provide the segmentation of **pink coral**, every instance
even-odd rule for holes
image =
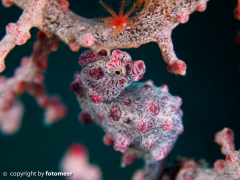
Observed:
[[[72,180],[101,180],[101,172],[99,168],[97,166],[89,164],[88,159],[88,153],[85,147],[82,145],[78,143],[72,143],[63,157],[61,161],[60,166],[61,171],[66,172],[70,172],[72,176],[68,176],[67,179]]]
[[[189,14],[195,11],[201,12],[205,10],[207,1],[205,0],[177,1],[174,3],[169,2],[169,0],[154,0],[148,1],[146,6],[136,15],[126,20],[133,10],[134,6],[129,12],[123,15],[124,0],[121,7],[120,15],[118,16],[108,7],[102,3],[107,10],[115,17],[111,18],[105,18],[101,20],[111,22],[110,24],[94,22],[76,15],[68,9],[68,2],[64,0],[48,0],[50,1],[42,0],[31,0],[28,4],[26,0],[21,1],[17,0],[10,0],[11,4],[7,1],[2,1],[7,7],[14,3],[24,9],[24,12],[18,22],[14,24],[9,24],[7,34],[1,42],[0,47],[1,50],[0,57],[1,72],[5,69],[4,59],[11,49],[17,44],[23,44],[30,38],[29,29],[32,27],[37,27],[50,36],[54,35],[70,46],[73,51],[77,51],[81,46],[88,47],[98,52],[104,49],[108,52],[109,56],[111,50],[117,48],[131,48],[138,47],[143,44],[153,41],[157,42],[161,50],[164,61],[168,64],[168,71],[175,74],[186,75],[186,64],[177,58],[174,52],[171,37],[171,31],[180,23],[187,23]],[[7,45],[10,39],[14,39],[16,40]],[[68,27],[64,25],[68,23]],[[75,23],[79,25],[75,27]],[[59,15],[64,13],[64,16]],[[56,23],[59,26],[55,27]],[[117,33],[121,30],[122,33]],[[67,28],[69,27],[74,27],[76,28]]]
[[[46,69],[48,65],[48,56],[51,50],[56,50],[57,46],[57,40],[55,39],[50,40],[41,32],[37,34],[38,41],[34,45],[34,50],[32,54],[29,58],[23,58],[21,62],[21,66],[16,69],[13,77],[7,79],[3,76],[1,76],[1,80],[0,93],[1,96],[0,101],[0,117],[2,124],[3,133],[11,134],[17,131],[21,123],[21,118],[23,113],[23,109],[22,105],[18,102],[18,98],[25,92],[27,92],[37,99],[36,100],[40,107],[45,108],[44,120],[45,118],[45,124],[51,124],[62,118],[66,116],[67,112],[67,108],[66,107],[58,96],[51,96],[46,93],[44,82],[44,77],[43,73]],[[5,122],[5,119],[9,119],[11,117],[12,124],[10,127],[10,120],[8,126]],[[16,125],[12,125],[14,120]],[[3,130],[7,128],[9,130]]]

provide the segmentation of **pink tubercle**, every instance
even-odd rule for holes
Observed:
[[[172,130],[174,125],[172,120],[168,119],[169,120],[166,120],[162,126],[163,130],[163,131]]]
[[[30,58],[28,57],[23,57],[21,61],[21,66],[25,67],[29,64],[30,60]]]
[[[69,7],[69,2],[65,0],[60,0],[59,3],[61,7],[62,10],[67,10]]]
[[[184,75],[182,76],[186,75],[186,65],[183,61],[179,60],[176,60],[172,65],[168,65],[167,70],[171,73],[173,73],[177,75],[177,74]]]
[[[214,167],[215,171],[221,171],[224,167],[225,161],[221,159],[216,161],[215,160]]]
[[[160,149],[156,149],[156,150],[151,152],[152,158],[157,161],[164,159],[168,154],[169,151],[168,146],[166,146]]]
[[[226,161],[229,163],[232,163],[239,162],[239,156],[238,158],[239,153],[236,151],[232,151],[234,152],[229,152],[226,157]]]
[[[154,116],[158,115],[160,111],[159,105],[155,102],[151,101],[149,101],[146,103],[146,107],[148,112],[149,113]]]
[[[124,85],[126,83],[126,79],[124,78],[123,78],[119,80],[119,84],[122,85]]]
[[[31,85],[28,89],[29,93],[33,95],[33,96],[37,96],[43,94],[45,91],[45,85],[41,84],[33,84],[35,85]]]
[[[76,71],[74,74],[73,78],[75,79],[80,78],[81,71]]]
[[[92,102],[96,104],[101,102],[104,101],[104,97],[100,94],[99,93],[94,91],[90,89],[88,92],[89,97],[91,98]]]
[[[136,123],[136,128],[139,133],[145,133],[149,131],[150,129],[151,131],[152,126],[152,122],[151,121],[147,119],[142,119],[144,120],[138,120]]]
[[[196,11],[201,12],[205,11],[207,7],[207,2],[206,1],[201,3],[196,7]]]
[[[71,176],[68,176],[67,179],[70,180],[70,179],[75,180],[79,179],[84,180],[101,180],[101,173],[100,169],[96,166],[89,163],[88,157],[88,153],[86,148],[82,145],[78,143],[72,143],[68,149],[62,160],[60,165],[61,171],[66,172],[71,172]]]
[[[36,98],[38,103],[40,107],[44,108],[48,106],[49,102],[49,97],[45,94],[41,95],[36,97],[38,98]]]
[[[142,86],[142,90],[143,90],[148,92],[153,90],[153,89],[150,85],[146,84]]]
[[[161,99],[164,101],[169,101],[169,97],[165,96],[164,95]]]
[[[101,67],[93,69],[91,69],[89,71],[89,76],[97,80],[102,79],[104,77],[104,73]]]
[[[181,13],[177,15],[177,21],[182,24],[187,22],[189,19],[189,13],[185,11],[182,11]]]
[[[47,122],[46,121],[47,125],[49,122],[50,124],[59,120],[60,119],[64,118],[67,114],[67,107],[65,105],[58,103],[60,104],[56,104],[47,106],[46,110],[45,115]]]
[[[45,77],[44,76],[42,73],[37,73],[35,76],[33,81],[36,83],[41,84],[39,83],[43,83]]]
[[[64,118],[67,114],[68,111],[66,106],[62,104],[59,104],[54,106],[55,110],[55,111],[57,115],[54,120],[54,121]]]
[[[76,80],[72,82],[69,87],[71,91],[76,92],[76,93],[80,91],[82,88],[82,86],[81,81],[78,81]]]
[[[48,66],[48,59],[46,58],[42,58],[44,59],[40,59],[37,61],[37,65],[39,69],[43,71],[47,70]]]
[[[82,157],[88,156],[88,155],[87,151],[85,147],[77,143],[74,143],[70,145],[69,150],[68,152],[73,155],[80,156],[84,156]]]
[[[19,31],[15,37],[14,40],[15,38],[15,43],[18,45],[22,45],[26,43],[29,38],[31,37],[29,32],[27,31]]]
[[[116,50],[112,51],[112,56],[118,59],[122,59],[123,55],[123,54],[121,50]]]
[[[127,147],[129,147],[131,143],[130,139],[123,137],[119,137],[114,143],[114,149],[117,151],[119,151],[123,153],[126,151]]]
[[[80,56],[78,61],[80,66],[85,67],[90,63],[96,61],[98,56],[96,52],[92,50],[87,50],[89,51],[84,51]]]
[[[233,131],[232,130],[228,128],[224,128],[221,134],[221,137],[223,141],[233,141],[234,137]]]
[[[6,27],[7,34],[11,35],[15,35],[16,31],[17,31],[18,27],[17,23],[9,23]]]
[[[59,47],[59,43],[57,42],[52,42],[54,43],[50,44],[50,50],[53,51],[57,51]]]
[[[15,88],[15,92],[19,94],[24,92],[26,89],[28,84],[26,82],[22,81],[21,81],[17,83]]]
[[[184,132],[184,128],[181,126],[182,127],[178,127],[177,134],[180,135]]]
[[[135,78],[134,77],[134,81],[137,81],[141,79],[146,71],[146,69],[145,65],[143,61],[139,60],[140,61],[136,61],[135,60],[134,65],[132,69],[132,73]]]
[[[154,143],[154,140],[152,139],[147,139],[144,144],[144,147],[148,150],[151,148]]]
[[[75,52],[79,51],[80,47],[80,45],[76,43],[72,43],[70,44],[69,45],[70,49],[74,52]]]
[[[120,63],[118,59],[114,58],[113,58],[109,60],[108,65],[108,66],[113,67],[119,66],[119,62]]]
[[[183,168],[186,170],[190,170],[193,169],[191,170],[196,169],[198,168],[198,166],[194,160],[190,160],[186,162],[185,161]]]
[[[152,80],[147,80],[146,83],[148,85],[153,86],[154,84]]]
[[[185,172],[182,176],[184,180],[194,180],[196,176],[195,175],[193,172]]]
[[[81,37],[81,41],[83,45],[83,46],[88,47],[92,46],[95,42],[95,40],[92,34],[88,33],[86,34],[85,34]]]
[[[108,146],[112,145],[113,144],[113,140],[107,135],[104,135],[103,140],[104,144]]]
[[[121,159],[122,164],[120,165],[123,167],[131,165],[134,161],[135,161],[136,157],[134,154],[127,151],[127,152],[124,153]]]
[[[108,113],[108,116],[111,121],[119,121],[119,120],[121,117],[122,112],[121,111],[118,105],[114,105],[114,107],[113,105]]]
[[[160,87],[161,91],[168,93],[169,93],[169,87],[165,84]]]
[[[180,106],[182,105],[182,100],[179,96],[175,96],[175,100],[179,107]]]
[[[3,6],[9,8],[7,7],[11,7],[14,3],[10,0],[2,0],[2,2]]]
[[[86,111],[82,110],[84,111],[80,112],[78,117],[79,121],[83,124],[87,124],[92,122],[92,120],[90,114]]]
[[[24,31],[20,30],[19,25],[16,23],[9,23],[6,28],[7,34],[13,36],[16,44],[18,45],[22,45],[22,44],[26,43],[27,40],[31,37],[29,31]]]
[[[92,95],[91,98],[93,103],[97,104],[98,103],[102,102],[104,100],[103,96],[99,95]]]

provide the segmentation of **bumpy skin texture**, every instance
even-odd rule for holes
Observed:
[[[114,80],[115,82],[119,82],[119,74],[113,73],[110,75],[105,72],[111,71],[112,66],[108,66],[107,64],[112,63],[112,59],[114,58],[116,51],[123,54],[133,65],[132,72],[129,76],[133,78],[137,77],[132,75],[133,72],[144,72],[146,71],[140,68],[143,67],[142,61],[138,61],[132,62],[130,56],[125,52],[114,50],[111,57],[103,56],[98,56],[98,60],[88,63],[86,67],[84,67],[81,73],[74,74],[75,80],[70,86],[70,89],[75,91],[84,114],[82,118],[90,116],[92,120],[103,128],[107,135],[104,138],[107,143],[110,138],[114,143],[114,149],[123,153],[129,148],[135,153],[137,157],[143,157],[146,159],[151,159],[148,162],[163,160],[172,149],[179,135],[183,132],[182,117],[183,114],[180,108],[182,101],[180,97],[170,95],[168,92],[168,88],[165,84],[160,88],[153,85],[152,81],[148,81],[144,83],[133,83],[124,90],[121,86],[109,86],[107,82]],[[122,91],[116,98],[111,101],[105,101],[97,103],[94,103],[88,94],[89,84],[84,80],[92,78],[89,74],[89,69],[98,68],[104,68],[104,73],[106,77],[97,80],[99,82],[95,89],[115,90],[119,87],[118,90]],[[135,69],[135,65],[139,65],[139,62],[141,62],[137,69]],[[73,88],[77,85],[78,83],[78,88]],[[80,121],[84,122],[84,118]],[[92,51],[88,51],[87,52],[92,53]],[[143,73],[139,75],[142,77]],[[89,116],[86,115],[87,112]]]
[[[178,136],[183,130],[182,122],[181,120],[182,112],[179,107],[180,105],[176,99],[168,93],[164,92],[159,88],[155,86],[151,86],[145,83],[135,83],[124,90],[116,99],[111,102],[95,104],[91,102],[88,98],[78,98],[82,108],[83,109],[91,114],[94,121],[101,125],[109,137],[115,142],[114,145],[115,150],[124,152],[129,145],[142,150],[151,153],[153,159],[158,160],[162,160],[173,147]],[[97,117],[104,117],[101,119]]]
[[[38,19],[37,23],[30,23],[35,22],[33,14],[31,19],[27,20],[23,17],[21,22],[19,22],[24,28],[26,23],[29,30],[30,27],[37,27],[50,37],[54,35],[67,44],[68,44],[73,51],[77,51],[81,46],[90,48],[98,52],[104,49],[108,52],[109,56],[111,50],[117,48],[136,48],[143,44],[150,42],[157,42],[161,50],[164,60],[168,65],[168,71],[175,74],[186,75],[186,64],[182,61],[178,59],[174,52],[171,37],[171,31],[180,23],[187,23],[190,14],[195,11],[201,12],[205,10],[207,0],[150,0],[138,14],[130,18],[129,21],[132,22],[132,26],[127,25],[115,36],[115,27],[103,28],[108,24],[106,23],[95,22],[86,18],[81,17],[68,10],[67,1],[63,0],[41,0],[44,7],[37,4],[39,11],[34,14],[37,15]],[[25,13],[35,8],[34,0],[29,1],[25,0],[11,0],[11,2],[26,10]],[[1,55],[0,52],[0,63],[4,65],[4,59],[7,54],[14,46],[9,47],[5,47],[5,45],[0,43],[0,49],[3,49],[5,53]],[[32,4],[32,6],[28,6],[28,2]],[[3,43],[4,43],[6,38],[4,38]]]
[[[117,97],[131,82],[139,80],[145,72],[146,68],[143,61],[140,60],[133,62],[129,54],[125,52],[119,51],[121,50],[116,50],[112,52],[112,56],[108,56],[98,55],[94,50],[90,50],[82,53],[79,59],[79,64],[84,67],[81,73],[81,81],[83,85],[87,90],[87,94],[91,97],[94,103],[98,103],[102,101],[111,101]]]

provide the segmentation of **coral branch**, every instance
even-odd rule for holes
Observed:
[[[23,113],[23,105],[19,102],[16,99],[11,105],[7,111],[1,111],[0,116],[0,124],[1,132],[4,134],[9,135],[13,134],[18,131],[21,125],[21,120]]]
[[[235,147],[233,142],[234,140],[234,135],[232,130],[228,128],[225,128],[219,132],[215,135],[215,142],[216,142],[222,146],[221,149],[222,153],[227,156],[226,157],[225,161],[223,160],[217,160],[214,164],[214,168],[217,172],[217,180],[226,180],[224,179],[232,180],[236,180],[240,179],[240,151],[235,151]]]
[[[234,135],[232,130],[228,128],[224,128],[222,131],[218,132],[215,136],[215,142],[222,146],[221,150],[222,154],[227,155],[229,152],[234,151],[235,151],[235,147],[233,142],[234,138]]]
[[[56,38],[48,39],[41,31],[37,35],[38,41],[34,45],[34,50],[30,58],[23,58],[21,62],[21,66],[16,69],[13,77],[7,79],[7,78],[1,75],[0,82],[0,116],[1,122],[5,122],[5,119],[10,116],[6,114],[12,113],[13,109],[18,109],[17,113],[20,121],[22,114],[19,109],[22,109],[19,103],[16,103],[16,99],[20,96],[25,92],[27,92],[35,97],[40,107],[45,108],[45,123],[50,124],[66,116],[67,111],[66,107],[57,96],[51,96],[47,95],[45,91],[44,78],[43,72],[47,69],[48,63],[48,57],[50,52],[57,50],[58,46],[58,42]],[[12,133],[16,131],[12,131]]]
[[[6,28],[7,33],[0,43],[0,72],[2,72],[5,68],[5,61],[4,63],[5,58],[10,51],[16,46],[14,45],[20,45],[25,44],[27,40],[31,37],[30,32],[31,27],[40,27],[41,25],[42,20],[40,15],[38,14],[42,14],[42,10],[46,3],[46,0],[31,0],[23,12],[23,13],[17,22],[18,23],[9,23]],[[9,2],[4,1],[3,3],[8,6]]]
[[[174,52],[171,37],[171,31],[180,23],[186,23],[190,14],[195,11],[203,12],[206,8],[206,0],[177,1],[170,3],[169,0],[151,0],[146,5],[139,13],[128,20],[131,25],[127,25],[121,29],[115,28],[115,26],[104,28],[102,27],[107,27],[107,23],[103,23],[95,22],[79,16],[68,10],[66,1],[60,0],[39,1],[39,5],[26,6],[28,0],[11,0],[17,5],[25,9],[25,10],[21,18],[25,20],[24,15],[33,7],[37,9],[36,12],[40,18],[35,25],[29,22],[35,18],[31,18],[25,25],[19,21],[18,26],[27,26],[28,31],[30,27],[35,26],[38,28],[50,37],[54,35],[67,44],[68,44],[72,51],[78,51],[81,46],[90,48],[98,52],[102,50],[106,50],[110,56],[110,50],[117,48],[136,48],[143,44],[153,41],[158,43],[162,53],[164,61],[168,64],[168,70],[172,73],[183,75],[186,75],[186,67],[185,63],[178,59]],[[7,39],[7,37],[2,40],[3,45],[0,47],[2,62],[9,50],[13,48],[15,44],[12,39]],[[4,47],[11,41],[8,48]],[[116,31],[120,32],[116,35]],[[33,4],[36,1],[32,1]],[[3,68],[3,62],[2,64],[2,70]],[[12,38],[16,36],[11,36]]]
[[[221,150],[224,155],[226,155],[226,159],[224,160],[220,159],[215,162],[214,165],[214,169],[212,168],[207,168],[205,164],[197,162],[191,159],[182,158],[180,159],[181,165],[180,163],[181,168],[177,174],[176,173],[170,174],[175,171],[173,171],[169,170],[168,173],[164,174],[163,179],[161,180],[170,179],[170,177],[176,177],[175,180],[239,180],[240,178],[240,151],[235,151],[235,148],[233,142],[234,135],[232,130],[228,128],[224,128],[222,131],[218,132],[215,136],[215,142],[216,142],[222,146]],[[140,176],[140,175],[139,171],[135,176]]]
[[[60,163],[60,167],[61,171],[65,172],[69,172],[71,173],[70,175],[66,177],[66,179],[71,180],[101,180],[101,170],[97,166],[89,164],[88,159],[88,153],[86,149],[83,145],[76,143],[72,143],[74,144],[71,144],[61,161]]]

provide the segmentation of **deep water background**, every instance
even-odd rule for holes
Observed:
[[[180,96],[183,100],[182,108],[184,112],[183,121],[185,131],[180,137],[169,157],[171,163],[179,155],[197,158],[205,158],[212,166],[215,159],[224,158],[220,151],[220,146],[213,142],[215,133],[226,127],[234,129],[236,149],[240,149],[240,133],[239,129],[240,119],[240,46],[236,45],[235,40],[237,33],[240,29],[240,21],[233,19],[233,11],[237,4],[236,0],[210,0],[207,9],[204,13],[195,12],[191,15],[189,22],[174,29],[172,36],[175,51],[178,57],[187,63],[187,75],[183,77],[168,73],[166,69],[167,65],[163,60],[157,43],[148,43],[136,49],[128,49],[127,52],[131,55],[133,60],[143,59],[147,69],[142,81],[152,79],[157,86],[168,84],[171,94]],[[130,180],[135,170],[143,166],[142,160],[137,160],[130,166],[123,169],[120,165],[121,153],[114,151],[112,146],[108,147],[102,144],[103,130],[94,124],[83,126],[78,122],[77,117],[80,110],[74,94],[69,91],[69,85],[73,78],[74,72],[80,69],[77,58],[86,48],[81,48],[79,52],[71,52],[68,46],[60,42],[59,50],[50,54],[49,61],[49,67],[45,74],[48,93],[61,95],[63,101],[68,107],[69,112],[67,117],[49,127],[43,126],[43,111],[36,103],[34,98],[24,93],[21,99],[25,106],[25,112],[19,132],[11,136],[0,135],[0,179],[5,179],[1,172],[48,171],[58,171],[59,162],[69,145],[73,142],[80,142],[88,148],[90,156],[90,162],[99,165],[103,173],[103,180]],[[31,55],[32,45],[36,39],[35,35],[38,30],[34,27],[31,31],[32,37],[25,45],[15,47],[6,58],[6,69],[2,74],[12,76],[15,68],[19,66],[20,58]],[[100,5],[98,0],[70,0],[70,9],[79,15],[90,18],[110,16]],[[5,35],[5,26],[10,22],[16,22],[23,11],[17,7],[5,8],[0,5],[0,39]],[[105,0],[117,13],[120,2],[119,0]],[[14,179],[12,176],[7,178]]]

